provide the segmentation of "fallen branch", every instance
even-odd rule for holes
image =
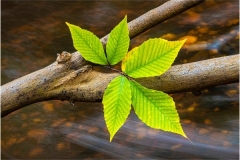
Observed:
[[[20,78],[6,84],[2,86],[1,91],[2,104],[1,109],[1,116],[4,116],[18,109],[39,101],[52,100],[67,100],[71,102],[78,101],[95,101],[100,100],[107,85],[118,74],[100,66],[94,66],[82,58],[78,52],[71,54],[65,52],[58,56],[57,61],[47,67]],[[207,87],[231,83],[238,82],[239,73],[238,70],[238,56],[229,56],[215,59],[175,66],[173,66],[170,70],[160,77],[156,77],[137,80],[142,84],[149,88],[160,90],[168,93],[172,93],[190,91],[198,91]],[[172,0],[150,11],[129,23],[130,36],[132,38],[157,24],[194,6],[202,2],[203,0]],[[101,39],[103,44],[108,40],[105,36]]]
[[[109,82],[119,74],[112,72],[106,68],[99,66],[86,65],[87,61],[83,60],[79,53],[76,52],[72,54],[71,60],[63,64],[56,62],[47,67],[15,80],[3,86],[1,91],[2,105],[2,111],[1,115],[4,116],[18,109],[36,102],[48,100],[67,100],[71,102],[78,101],[96,101],[102,98],[104,90]],[[238,82],[239,78],[239,72],[238,55],[229,56],[191,63],[187,64],[174,66],[169,69],[166,73],[159,77],[137,79],[140,83],[149,88],[151,88],[169,93],[192,91],[199,91],[204,88],[220,85]]]
[[[164,22],[164,21],[169,19],[203,2],[204,0],[171,0],[167,2],[156,8],[151,10],[139,17],[132,21],[128,23],[128,27],[130,31],[130,35],[129,33],[130,38],[134,38],[136,36],[153,27],[160,23]],[[109,35],[107,35],[101,39],[103,45],[106,45],[107,41]]]

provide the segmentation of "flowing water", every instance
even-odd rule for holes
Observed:
[[[204,89],[200,96],[196,97],[191,93],[182,93],[170,95],[174,98],[184,131],[192,142],[178,135],[149,128],[140,121],[133,111],[124,125],[115,136],[112,142],[109,142],[109,135],[104,122],[101,103],[89,103],[77,102],[72,105],[66,101],[49,101],[36,103],[14,112],[1,119],[1,155],[3,159],[98,159],[102,158],[115,159],[238,159],[239,155],[239,83],[237,83]],[[64,23],[68,22],[80,26],[93,32],[99,37],[106,35],[127,13],[129,21],[162,4],[165,1],[2,1],[1,50],[1,81],[2,85],[17,78],[25,75],[48,65],[55,61],[57,53],[64,51],[74,52],[68,27]],[[239,1],[219,1],[209,0],[159,25],[131,40],[131,49],[149,38],[161,37],[169,40],[188,39],[175,62],[175,64],[187,63],[211,58],[239,54]]]

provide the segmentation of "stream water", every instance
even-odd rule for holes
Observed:
[[[239,83],[238,83],[204,89],[200,96],[196,97],[191,93],[180,93],[170,95],[174,98],[184,131],[194,145],[188,140],[178,135],[149,128],[140,121],[133,111],[124,125],[115,136],[112,142],[109,142],[109,135],[104,122],[101,103],[91,103],[77,102],[73,105],[66,101],[49,101],[36,103],[14,112],[1,119],[1,159],[99,159],[103,158],[112,159],[238,159],[239,155]],[[2,85],[15,79],[42,68],[54,62],[57,54],[63,51],[75,52],[66,22],[78,25],[95,33],[98,37],[102,37],[110,32],[113,27],[127,14],[129,22],[144,13],[164,3],[164,1],[19,1],[2,1],[1,23],[1,81]],[[170,40],[176,40],[184,38],[189,38],[176,59],[175,64],[181,64],[228,55],[239,54],[239,0],[225,1],[209,0],[145,32],[132,40],[130,48],[137,46],[149,38],[161,37]]]

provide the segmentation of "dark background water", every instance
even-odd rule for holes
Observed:
[[[69,102],[55,101],[50,101],[33,104],[2,118],[1,139],[2,158],[11,159],[85,159],[101,158],[148,159],[152,158],[159,159],[204,159],[208,158],[238,159],[239,153],[239,83],[204,89],[201,96],[196,97],[190,93],[181,93],[171,95],[175,100],[184,130],[195,146],[181,136],[152,129],[146,126],[132,113],[125,124],[114,137],[113,142],[109,142],[109,135],[104,122],[101,103],[83,103],[77,102],[73,107]],[[98,37],[102,37],[110,32],[113,27],[127,14],[129,22],[144,13],[164,3],[164,1],[16,1],[1,1],[1,12],[1,85],[48,65],[55,61],[57,53],[64,51],[75,52],[66,22],[78,25],[95,33]],[[219,1],[209,0],[192,9],[173,18],[151,29],[131,40],[131,49],[149,38],[161,37],[170,40],[176,40],[187,37],[188,40],[176,59],[175,64],[180,64],[239,53],[239,1]],[[201,44],[208,44],[207,48],[200,48]]]

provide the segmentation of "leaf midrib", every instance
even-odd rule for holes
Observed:
[[[119,77],[121,78],[120,82],[121,86],[120,84],[121,87],[118,88],[120,88],[119,91],[121,90],[122,91],[122,90],[124,87],[124,83],[121,82],[125,80],[123,78],[125,77]],[[116,112],[118,113],[114,115],[114,125],[113,129],[115,132],[116,124],[115,126],[116,122],[116,118],[119,112]],[[120,106],[119,108],[119,103],[120,99],[118,99],[116,105],[117,103],[117,107],[118,106],[116,110],[119,110]],[[119,94],[123,92],[121,92],[119,92],[118,96],[119,95],[121,95]]]
[[[161,108],[160,110],[157,106],[156,108],[154,104],[156,103],[154,103],[146,96],[145,96],[144,92],[140,89],[138,89],[144,97],[146,97],[154,107],[155,108],[159,111],[160,111],[161,114],[165,116],[163,117],[166,117],[171,124],[175,122],[170,121],[168,117],[169,116],[166,116],[163,112],[162,114]],[[174,125],[176,124],[172,125],[178,130],[178,127],[176,126]],[[135,88],[138,88],[137,85],[133,84],[137,87]]]
[[[79,32],[77,32],[77,28],[76,29],[75,28],[73,28],[75,31],[81,38],[85,42],[85,44],[87,44],[88,47],[105,63],[105,59],[103,59],[103,57],[101,57],[95,50],[93,50],[93,48],[90,45],[89,43],[87,43],[87,41],[83,37],[81,34],[79,34]],[[79,27],[80,30],[82,30],[80,31],[81,32],[84,30],[82,28]],[[94,35],[93,33],[90,32],[90,34],[93,34]],[[89,31],[88,31],[89,32]],[[101,48],[101,47],[100,47]],[[100,49],[101,50],[101,49]],[[81,52],[80,53],[81,53]]]
[[[141,70],[139,69],[143,68],[151,63],[153,63],[158,60],[160,59],[158,58],[159,59],[154,59],[148,63],[143,66],[140,66],[134,69],[129,72],[128,73],[128,74],[132,74],[138,70]],[[178,47],[177,45],[176,47],[175,47],[168,52],[162,55],[164,56],[170,52]],[[138,54],[139,54],[139,52],[137,53]],[[170,66],[169,65],[169,67],[170,67]],[[135,54],[136,54],[136,53],[135,53]]]
[[[117,44],[116,42],[117,45],[115,46],[120,46],[118,45],[121,38],[121,37],[120,35],[117,40],[116,39]],[[120,28],[120,34],[121,35],[124,29],[124,25],[123,27]],[[114,50],[113,52],[114,54],[119,47],[114,47]],[[112,62],[114,60],[114,56],[112,56]],[[122,26],[122,24],[120,25]],[[110,34],[110,36],[111,36],[111,35]],[[115,55],[115,57],[116,57],[116,56]]]

